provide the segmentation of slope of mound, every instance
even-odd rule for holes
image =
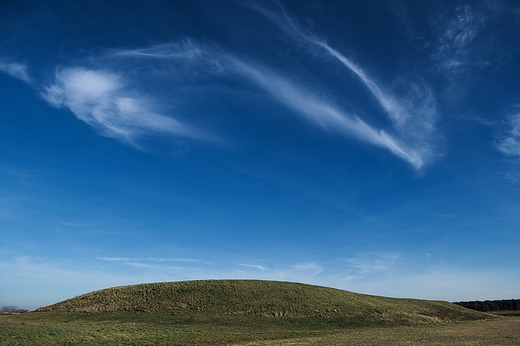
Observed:
[[[484,319],[488,316],[447,302],[389,298],[358,294],[342,290],[296,283],[250,280],[209,280],[142,284],[110,288],[96,291],[41,308],[36,311],[92,312],[129,311],[187,313],[202,314],[214,316],[245,316],[249,315],[279,318],[323,318],[361,323],[390,325],[401,324],[419,324]]]

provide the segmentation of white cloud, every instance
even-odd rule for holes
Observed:
[[[89,67],[64,68],[56,71],[54,81],[45,87],[42,96],[54,107],[67,108],[79,119],[87,123],[101,134],[139,147],[139,139],[145,136],[169,135],[217,142],[216,138],[188,124],[171,114],[172,104],[182,102],[196,104],[198,95],[196,89],[203,95],[206,88],[204,76],[222,77],[221,86],[213,77],[209,83],[218,94],[230,76],[252,81],[276,101],[293,110],[296,114],[329,132],[356,139],[385,149],[419,169],[431,161],[436,149],[432,143],[436,117],[434,97],[427,87],[420,83],[409,83],[410,91],[405,98],[397,98],[386,91],[359,67],[325,42],[303,32],[288,17],[284,20],[264,11],[266,15],[296,39],[304,43],[311,49],[323,50],[357,76],[392,122],[392,126],[385,128],[375,128],[357,114],[344,110],[335,103],[332,97],[325,98],[258,64],[248,63],[220,49],[214,49],[188,41],[165,44],[130,50],[113,50],[102,56],[90,60]],[[140,84],[154,84],[159,81],[164,84],[151,91],[153,98],[144,92]],[[193,88],[187,86],[195,80],[203,84]],[[173,94],[172,89],[186,91],[184,95]]]
[[[236,59],[229,58],[236,72],[254,81],[263,89],[270,94],[281,103],[296,111],[298,115],[317,124],[324,129],[331,132],[337,132],[346,136],[355,138],[386,149],[408,162],[418,169],[422,167],[425,162],[421,152],[408,146],[384,130],[375,129],[355,115],[349,114],[327,101],[323,100],[304,88],[296,85],[264,68],[256,67]]]
[[[353,273],[351,276],[353,278],[360,278],[366,276],[383,273],[388,274],[394,270],[393,266],[399,257],[398,253],[364,253],[352,258],[346,260],[349,266]]]
[[[25,64],[13,62],[8,62],[0,61],[0,71],[2,71],[29,84],[31,83],[31,80],[27,72],[27,67]]]
[[[110,262],[133,262],[137,261],[158,262],[198,262],[198,260],[187,258],[159,258],[151,257],[141,258],[119,257],[101,257],[97,259]]]
[[[409,91],[407,96],[398,100],[395,96],[385,90],[372,79],[368,77],[362,69],[323,41],[312,39],[308,39],[313,43],[323,48],[350,70],[360,79],[380,105],[386,112],[388,116],[394,123],[394,127],[404,141],[410,143],[420,155],[423,161],[429,160],[433,154],[434,149],[429,142],[432,140],[431,136],[435,129],[435,123],[438,117],[436,110],[436,106],[432,91],[422,83],[408,82],[409,86]]]
[[[89,124],[103,135],[121,140],[135,145],[138,138],[142,136],[154,134],[167,134],[184,137],[209,140],[211,137],[173,118],[155,112],[151,101],[137,91],[133,90],[124,83],[124,77],[116,73],[79,67],[60,70],[56,72],[55,82],[46,88],[43,97],[51,104],[56,107],[67,107],[75,114],[77,118]]]
[[[197,44],[190,40],[186,40],[178,43],[170,43],[162,44],[136,49],[123,49],[111,51],[108,57],[113,58],[142,59],[151,59],[174,62],[175,66],[168,66],[179,72],[186,69],[192,75],[202,73],[214,73],[220,71],[222,67],[217,57],[215,56],[216,52],[211,52],[207,49]]]
[[[221,50],[216,50],[188,41],[182,44],[165,44],[140,49],[112,51],[110,56],[122,58],[168,61],[172,63],[171,68],[181,75],[187,71],[192,75],[218,74],[222,76],[229,76],[230,74],[254,81],[258,86],[282,104],[294,110],[299,115],[306,119],[315,123],[327,131],[339,133],[345,136],[358,139],[389,150],[396,155],[412,164],[417,170],[425,164],[425,152],[409,146],[387,131],[373,128],[357,116],[349,114],[337,107],[329,101],[323,100],[302,86],[297,86],[293,83],[267,69],[238,58]],[[390,99],[378,89],[378,96],[387,108],[397,108]],[[377,89],[376,85],[365,77],[365,81],[373,89]],[[391,113],[397,117],[402,115],[395,111]],[[363,74],[358,68],[357,73]]]
[[[468,62],[469,56],[469,52],[468,48],[485,26],[487,19],[485,15],[469,5],[460,6],[455,9],[455,15],[447,21],[442,19],[436,24],[443,31],[432,58],[436,63],[440,71],[455,73]]]
[[[435,123],[438,117],[435,100],[432,91],[422,82],[405,81],[409,86],[409,90],[406,96],[398,98],[384,88],[366,74],[363,69],[324,41],[309,33],[303,32],[282,8],[283,18],[261,7],[254,7],[281,28],[285,33],[312,51],[319,49],[326,52],[358,77],[393,123],[394,130],[399,134],[399,140],[394,136],[390,136],[387,131],[379,130],[379,139],[371,142],[377,145],[386,147],[395,154],[409,162],[418,169],[434,158],[436,149],[433,143],[435,128]]]
[[[139,147],[139,139],[145,136],[165,135],[219,142],[216,138],[188,124],[171,114],[172,105],[183,102],[189,110],[199,102],[198,97],[203,96],[209,87],[218,94],[232,78],[246,79],[253,82],[276,101],[293,110],[296,114],[329,132],[360,140],[385,149],[419,169],[429,162],[433,154],[430,135],[434,130],[434,120],[436,116],[433,98],[426,88],[412,87],[411,97],[406,100],[397,100],[366,75],[361,68],[322,41],[302,33],[290,20],[283,22],[277,19],[280,25],[292,26],[292,33],[312,46],[324,50],[355,74],[368,89],[394,124],[393,128],[375,128],[358,116],[341,109],[330,97],[326,99],[258,64],[248,63],[220,49],[215,49],[189,41],[165,44],[130,50],[113,50],[102,56],[90,59],[89,67],[62,68],[56,71],[54,81],[45,87],[42,96],[54,107],[68,109],[79,119],[87,123],[101,134]],[[164,84],[146,93],[140,85]],[[190,113],[180,106],[179,114]],[[220,77],[206,79],[205,76]]]
[[[237,265],[250,268],[254,268],[255,269],[264,271],[268,269],[267,268],[261,265],[247,264],[240,263]]]
[[[505,178],[513,184],[518,185],[520,185],[520,172],[508,172],[505,174]]]
[[[508,132],[496,145],[497,149],[507,156],[520,156],[520,113],[510,116],[508,120],[508,124],[510,128]]]
[[[497,145],[498,149],[503,153],[506,155],[511,156],[520,156],[520,139],[517,137],[509,137],[504,139],[499,143]]]
[[[309,262],[311,263],[302,263],[294,265],[293,268],[299,271],[312,273],[316,275],[324,271],[324,268],[320,265],[314,262]]]

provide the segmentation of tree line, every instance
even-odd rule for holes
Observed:
[[[471,309],[484,312],[493,311],[516,310],[520,310],[520,299],[510,299],[506,300],[497,300],[475,301],[469,301],[455,302],[455,304]]]

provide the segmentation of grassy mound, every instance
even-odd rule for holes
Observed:
[[[487,315],[464,308],[448,302],[389,298],[359,294],[336,289],[296,283],[250,280],[210,280],[202,281],[171,282],[143,284],[110,288],[96,291],[48,306],[36,310],[42,312],[52,311],[71,312],[122,312],[127,311],[158,312],[199,316],[223,317],[242,316],[258,316],[279,319],[324,319],[339,325],[412,325],[484,319]]]

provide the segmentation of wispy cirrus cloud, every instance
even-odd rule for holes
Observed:
[[[156,262],[197,262],[199,261],[195,259],[185,258],[169,258],[147,257],[139,258],[125,257],[101,257],[97,259],[110,262],[127,262],[131,261],[133,262],[137,261]]]
[[[113,49],[70,67],[59,68],[55,73],[54,80],[43,88],[42,97],[55,107],[68,109],[79,119],[85,122],[101,134],[139,147],[139,139],[148,136],[168,136],[220,142],[215,134],[210,134],[191,124],[186,114],[199,119],[204,116],[191,110],[204,103],[203,96],[208,89],[220,96],[229,84],[251,81],[273,100],[290,109],[298,116],[328,132],[351,138],[385,149],[419,170],[432,161],[437,153],[434,138],[437,115],[433,94],[423,82],[408,82],[409,90],[405,96],[397,97],[374,80],[359,66],[321,39],[300,29],[286,14],[279,16],[261,9],[264,14],[289,35],[312,51],[322,51],[330,58],[321,60],[324,66],[331,63],[338,63],[355,76],[367,90],[392,124],[378,129],[361,116],[340,106],[332,94],[323,97],[304,85],[305,75],[299,75],[300,82],[250,59],[241,58],[222,49],[188,40],[133,49]],[[233,97],[241,98],[241,91],[237,88]],[[182,104],[188,109],[177,108],[176,103]],[[219,111],[206,104],[205,109]],[[152,86],[148,90],[140,85]]]
[[[397,97],[390,91],[385,89],[372,78],[358,65],[330,45],[324,40],[311,33],[306,32],[295,23],[285,11],[281,9],[282,15],[276,14],[262,7],[254,6],[254,8],[264,15],[279,27],[289,36],[312,52],[319,50],[325,52],[357,77],[370,93],[374,99],[384,111],[393,124],[393,130],[398,134],[399,139],[393,138],[387,147],[395,154],[409,162],[418,169],[428,162],[436,155],[437,148],[434,142],[435,123],[438,117],[435,100],[432,92],[421,79],[416,82],[408,80],[409,90],[405,97]],[[390,136],[388,131],[380,130],[381,135],[388,140]]]
[[[187,79],[195,79],[206,69],[211,72],[215,69],[210,58],[200,56],[202,51],[188,41],[177,44],[168,44],[133,50],[115,49],[64,64],[57,68],[51,81],[44,84],[30,77],[27,72],[28,67],[25,63],[15,62],[11,59],[0,59],[0,70],[15,78],[22,80],[38,91],[42,97],[54,107],[68,109],[79,119],[85,122],[102,135],[116,139],[141,149],[140,141],[143,137],[162,136],[169,138],[185,138],[222,144],[220,138],[188,122],[186,113],[176,108],[174,103],[184,96],[172,95],[171,90],[176,82],[187,83]],[[170,61],[169,66],[156,66],[143,63],[143,58],[159,58],[159,54]],[[154,86],[165,80],[173,81],[168,85]],[[170,91],[161,93],[161,88]]]
[[[261,265],[251,264],[239,263],[238,266],[249,268],[251,268],[263,271],[267,270],[267,268],[266,267]]]
[[[515,185],[520,185],[520,172],[507,172],[504,176],[508,181]]]
[[[347,113],[329,101],[323,100],[302,86],[298,86],[286,79],[262,67],[257,67],[232,58],[234,69],[240,74],[256,82],[259,86],[282,104],[294,110],[300,116],[319,125],[322,129],[332,132],[336,132],[386,149],[408,162],[418,169],[423,166],[424,161],[420,153],[413,149],[408,147],[386,131],[375,129],[357,116]]]
[[[455,14],[447,19],[443,16],[434,24],[442,33],[437,43],[435,51],[432,55],[432,59],[435,63],[439,71],[444,73],[448,72],[453,74],[458,72],[468,61],[471,57],[469,47],[479,34],[485,27],[487,19],[486,15],[468,4],[455,8]]]
[[[46,87],[42,95],[50,104],[56,107],[64,107],[69,109],[75,114],[77,118],[85,122],[105,136],[111,137],[135,145],[137,138],[151,134],[167,134],[198,139],[210,139],[211,137],[192,127],[171,117],[160,114],[154,110],[153,101],[127,85],[124,76],[117,73],[96,69],[77,67],[58,70],[53,83]]]
[[[380,253],[363,253],[348,259],[346,261],[353,272],[352,278],[360,278],[366,276],[377,274],[388,274],[396,270],[393,267],[399,258],[399,253],[378,252]]]
[[[204,45],[198,44],[189,38],[182,41],[166,43],[133,49],[115,49],[107,51],[105,58],[128,59],[139,61],[141,59],[166,61],[171,63],[166,67],[170,70],[161,72],[169,74],[173,73],[178,74],[188,73],[191,78],[206,74],[213,74],[222,70],[221,62],[219,59],[219,52]]]
[[[509,127],[509,130],[496,144],[497,149],[504,154],[508,156],[520,156],[520,113],[518,113],[513,115],[508,118],[507,123]]]
[[[27,71],[27,65],[22,63],[14,62],[8,62],[0,60],[0,71],[2,71],[8,74],[29,84],[31,83],[31,79],[28,74]]]
[[[125,58],[147,59],[148,61],[175,62],[175,69],[181,74],[189,71],[191,76],[195,75],[202,76],[212,75],[227,78],[231,77],[253,81],[259,87],[281,104],[293,110],[303,118],[316,124],[325,130],[366,142],[388,150],[411,164],[418,169],[424,165],[425,161],[424,152],[409,146],[393,135],[384,130],[374,128],[357,116],[348,113],[337,106],[329,100],[325,100],[306,88],[257,63],[248,62],[222,50],[187,41],[182,44],[172,43],[131,50],[112,51],[111,56]],[[382,102],[389,108],[396,106],[386,97]],[[377,88],[371,81],[366,78],[368,84],[373,88]],[[381,98],[385,98],[378,88]],[[395,117],[401,116],[394,112]]]

